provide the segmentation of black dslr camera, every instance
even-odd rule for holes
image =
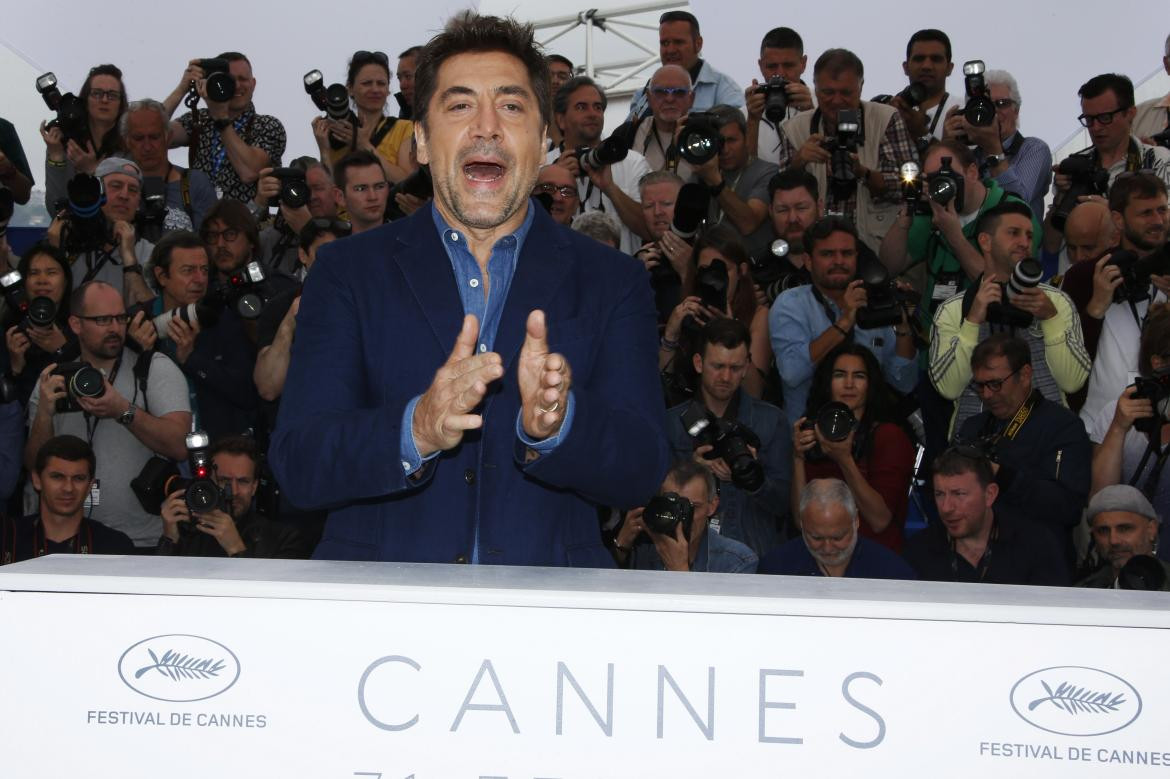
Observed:
[[[856,154],[863,140],[861,129],[861,115],[857,109],[843,109],[838,112],[836,133],[822,140],[822,147],[831,153],[829,184],[837,199],[845,199],[856,189],[857,180],[851,155]]]
[[[1072,154],[1057,164],[1057,173],[1070,177],[1071,181],[1067,191],[1053,209],[1051,220],[1053,227],[1062,232],[1068,217],[1078,203],[1081,196],[1098,195],[1107,196],[1109,185],[1109,172],[1099,165],[1091,152]]]
[[[786,118],[788,107],[788,98],[786,90],[787,81],[782,75],[772,75],[767,81],[756,88],[756,92],[765,95],[764,117],[774,124],[778,124]]]
[[[712,449],[705,455],[705,459],[723,459],[731,470],[732,482],[736,487],[754,493],[763,486],[765,475],[762,465],[750,452],[749,446],[758,450],[762,444],[757,434],[737,421],[720,418],[711,413],[699,402],[692,402],[682,417],[683,424],[696,446],[711,445]]]
[[[831,401],[821,406],[814,418],[806,418],[801,425],[802,430],[819,430],[820,434],[829,442],[838,443],[847,439],[857,426],[857,420],[851,410],[846,404],[836,401]],[[813,460],[824,459],[826,456],[818,443],[806,453],[806,459]]]
[[[927,176],[924,189],[927,197],[932,201],[943,207],[952,202],[957,213],[961,213],[965,203],[965,177],[951,168],[952,157],[941,157],[939,170]],[[931,213],[928,204],[925,213]]]
[[[59,90],[55,73],[49,72],[37,78],[35,84],[37,90],[50,110],[56,112],[56,117],[47,124],[47,128],[57,128],[61,129],[63,143],[73,140],[79,145],[83,145],[83,140],[88,132],[85,107],[80,99],[72,93],[62,94]]]
[[[235,79],[230,73],[230,64],[228,60],[219,58],[198,59],[198,66],[204,71],[207,99],[210,102],[222,103],[230,101],[234,95],[236,87]],[[197,101],[198,96],[193,83],[190,88]]]
[[[0,287],[5,301],[13,314],[17,327],[26,333],[29,327],[45,328],[52,325],[57,315],[57,306],[50,297],[38,296],[29,300],[23,278],[19,271],[13,270],[0,276]]]
[[[269,207],[278,207],[282,204],[292,209],[300,208],[309,201],[310,195],[305,172],[299,168],[285,167],[277,167],[267,174],[280,180],[281,188],[279,194],[269,199]]]
[[[135,225],[137,235],[156,244],[160,239],[165,230],[165,223],[168,212],[166,200],[166,183],[164,178],[150,176],[143,179],[139,211],[136,216]]]
[[[54,213],[65,212],[61,241],[62,250],[72,256],[99,249],[114,241],[113,227],[102,211],[106,198],[100,179],[84,173],[77,173],[66,185],[67,197],[54,204]]]
[[[578,176],[582,178],[587,177],[587,169],[598,170],[606,166],[620,162],[626,158],[630,150],[628,141],[624,134],[616,132],[602,141],[595,147],[582,146],[577,148],[574,153],[579,162]]]
[[[989,323],[1021,329],[1030,328],[1034,319],[1033,315],[1019,308],[1013,303],[1013,299],[1022,292],[1033,289],[1039,284],[1043,274],[1042,264],[1034,258],[1026,258],[1015,265],[1012,275],[1004,285],[1003,302],[995,302],[988,305],[987,318]]]
[[[967,98],[967,102],[963,110],[964,117],[970,125],[978,127],[986,127],[992,125],[995,119],[996,111],[984,78],[985,66],[983,60],[972,60],[963,64],[964,80]]]
[[[719,154],[723,146],[723,141],[716,115],[711,112],[690,112],[678,137],[678,152],[683,159],[693,166],[700,166]]]
[[[766,249],[751,258],[752,278],[763,292],[769,307],[781,293],[790,289],[808,284],[808,278],[793,269],[790,263],[784,261],[791,248],[786,240],[779,238],[772,241]]]
[[[1134,424],[1135,429],[1148,435],[1155,435],[1170,418],[1170,375],[1164,376],[1147,377],[1137,376],[1134,381],[1135,392],[1132,397],[1136,399],[1150,399],[1154,414],[1152,417],[1137,419]]]
[[[95,399],[103,396],[105,392],[104,376],[99,370],[85,362],[70,362],[57,365],[50,375],[59,375],[64,377],[65,382],[66,395],[56,400],[56,413],[68,413],[83,410],[76,400],[80,397]]]
[[[164,501],[177,491],[183,491],[185,504],[192,517],[219,509],[230,514],[232,495],[230,486],[220,487],[211,476],[211,462],[208,453],[210,442],[209,436],[200,430],[187,434],[185,441],[188,452],[188,464],[192,475],[189,479],[181,476],[175,463],[160,457],[151,458],[136,478],[131,481],[131,487],[145,511],[153,515],[161,515]],[[196,532],[195,519],[182,521],[178,525],[180,534],[186,536]]]
[[[690,501],[674,492],[668,492],[651,498],[643,510],[642,520],[647,529],[658,534],[675,537],[677,526],[682,525],[684,538],[689,540],[694,517],[693,507]]]
[[[1114,291],[1114,301],[1136,303],[1146,300],[1150,297],[1151,275],[1162,275],[1170,273],[1170,251],[1165,246],[1144,257],[1139,257],[1130,250],[1118,250],[1113,253],[1108,264],[1115,265],[1121,270],[1122,282]]]
[[[915,304],[917,299],[913,291],[904,291],[897,286],[894,278],[871,250],[867,246],[858,258],[858,277],[863,281],[867,296],[867,303],[857,311],[857,326],[862,329],[873,329],[894,326],[900,323],[908,306]],[[907,311],[907,320],[911,319]]]
[[[907,87],[896,95],[884,94],[876,96],[870,101],[885,104],[890,104],[895,97],[899,98],[910,108],[914,108],[920,105],[927,96],[926,88],[921,82],[910,82]]]
[[[343,84],[335,83],[325,87],[321,70],[312,70],[304,75],[303,80],[304,89],[311,99],[317,109],[325,113],[327,117],[336,121],[349,121],[356,126],[357,118],[350,108],[349,92]],[[336,150],[346,148],[346,143],[336,138],[330,133],[329,138],[330,147]]]
[[[260,263],[256,261],[250,261],[242,268],[232,273],[224,283],[216,284],[207,294],[204,303],[210,307],[217,308],[221,311],[232,306],[242,319],[257,319],[261,314],[270,296],[266,281],[267,277]]]

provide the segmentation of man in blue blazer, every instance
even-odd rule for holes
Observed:
[[[656,491],[670,462],[656,367],[656,328],[651,290],[642,264],[557,225],[529,198],[544,154],[549,102],[547,64],[532,42],[532,29],[508,20],[467,14],[455,19],[423,49],[416,73],[416,137],[419,161],[430,165],[436,199],[409,218],[324,247],[306,283],[284,396],[269,455],[278,478],[294,505],[331,509],[316,558],[501,564],[611,567],[612,560],[601,542],[596,506],[639,506]]]

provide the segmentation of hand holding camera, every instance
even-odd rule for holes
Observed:
[[[23,373],[26,363],[26,354],[31,342],[28,337],[18,326],[14,325],[6,331],[6,344],[9,354],[11,372],[15,377]]]
[[[813,163],[820,164],[828,164],[832,158],[832,153],[825,148],[826,136],[820,133],[813,133],[805,142],[797,152],[792,162],[794,167],[801,168]]]
[[[990,305],[1003,302],[1003,287],[997,275],[992,273],[984,276],[966,317],[972,324],[981,325],[987,320],[987,313]]]
[[[173,316],[168,329],[168,336],[176,348],[175,361],[181,365],[186,363],[193,351],[197,337],[201,330],[198,319],[187,321],[180,316]]]
[[[653,497],[641,512],[641,523],[668,571],[690,571],[690,557],[689,540],[694,520],[694,507],[688,499],[674,492],[669,492]]]
[[[158,337],[158,333],[153,323],[144,310],[139,310],[128,324],[127,335],[145,351],[150,351],[155,347]]]
[[[57,125],[42,121],[40,125],[40,133],[46,144],[48,158],[55,162],[63,162],[65,159],[65,141],[61,128]]]
[[[1126,433],[1135,426],[1138,421],[1144,419],[1152,419],[1154,415],[1153,399],[1140,392],[1136,384],[1125,388],[1118,400],[1111,426],[1121,432]]]
[[[858,310],[867,305],[868,295],[863,279],[854,279],[847,287],[842,300],[842,317],[850,328],[856,324]]]
[[[731,482],[731,471],[728,465],[722,458],[708,459],[707,455],[712,452],[714,448],[713,444],[705,444],[695,448],[692,459],[707,468],[720,480],[726,482]],[[756,455],[753,450],[753,457]]]
[[[98,161],[96,152],[92,140],[87,140],[84,148],[71,138],[66,145],[66,153],[76,172],[93,175],[96,170]]]

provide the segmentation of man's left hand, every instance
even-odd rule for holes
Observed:
[[[540,310],[534,310],[529,315],[526,326],[526,337],[519,356],[518,381],[522,404],[522,427],[526,435],[537,441],[556,435],[560,430],[567,408],[569,391],[571,386],[571,368],[563,355],[549,352],[545,314]]]
[[[168,330],[168,336],[174,343],[176,347],[175,359],[180,365],[185,364],[193,351],[200,328],[198,321],[187,322],[178,316],[174,316],[171,320]]]
[[[76,399],[79,406],[93,417],[102,419],[118,417],[129,409],[130,403],[107,379],[103,379],[105,390],[102,396],[95,398],[90,398],[79,396]]]
[[[684,536],[681,522],[675,525],[674,535],[661,534],[648,530],[646,531],[652,540],[657,551],[664,564],[666,570],[686,572],[690,570],[690,557],[689,540]]]
[[[1012,295],[1011,301],[1016,307],[1033,315],[1036,319],[1047,320],[1057,315],[1057,309],[1046,293],[1037,286]]]
[[[241,553],[247,548],[239,534],[233,519],[227,514],[217,509],[207,513],[198,514],[193,517],[196,527],[199,531],[211,536],[215,539],[229,556]]]
[[[955,202],[952,198],[945,206],[941,206],[933,200],[928,200],[932,213],[932,221],[944,238],[950,243],[954,243],[960,240],[965,240],[962,233],[962,226],[955,208]]]
[[[611,169],[611,165],[605,165],[597,169],[586,166],[582,166],[593,185],[604,193],[608,191],[614,184]]]

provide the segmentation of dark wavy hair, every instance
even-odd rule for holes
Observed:
[[[73,280],[71,266],[65,254],[46,240],[42,240],[32,245],[22,254],[17,266],[18,271],[27,284],[31,262],[36,256],[47,256],[58,264],[62,271],[65,282],[62,299],[58,302],[56,320],[63,332],[69,332],[65,326],[70,313],[70,298],[73,287]]]
[[[85,118],[85,124],[87,136],[89,131],[88,126],[89,119],[88,100],[92,87],[92,81],[95,76],[110,76],[117,79],[121,93],[117,115],[112,128],[106,132],[102,139],[92,139],[98,160],[117,154],[124,150],[120,130],[120,120],[129,105],[121,69],[112,64],[101,64],[90,69],[83,85],[78,95]]]
[[[821,407],[832,400],[831,387],[832,373],[840,356],[851,355],[861,359],[867,372],[867,388],[865,410],[860,421],[859,431],[867,431],[879,424],[889,422],[898,423],[894,396],[887,384],[877,357],[865,346],[852,342],[845,342],[830,351],[818,364],[814,373],[804,415],[813,418]]]

